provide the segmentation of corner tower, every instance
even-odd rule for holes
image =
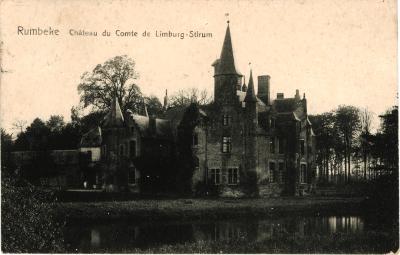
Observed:
[[[214,68],[214,102],[227,105],[233,105],[237,101],[236,96],[237,87],[241,88],[241,79],[242,75],[237,71],[235,64],[233,49],[232,45],[230,29],[228,20],[226,32],[220,58],[215,61],[212,65]]]

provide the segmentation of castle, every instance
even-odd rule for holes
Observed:
[[[189,156],[192,160],[190,172],[190,187],[195,192],[201,190],[207,193],[212,191],[224,196],[258,196],[303,195],[312,191],[315,169],[314,156],[315,138],[310,121],[307,116],[307,101],[304,94],[302,98],[297,89],[293,98],[285,98],[283,93],[278,93],[276,99],[271,99],[270,90],[270,75],[257,76],[257,94],[251,70],[247,86],[243,77],[236,68],[229,24],[228,24],[220,57],[212,65],[214,69],[214,101],[210,105],[191,107],[195,112],[196,120],[189,130],[191,140]],[[96,176],[94,182],[102,182],[103,187],[111,186],[116,187],[127,186],[130,190],[140,192],[140,183],[157,185],[174,172],[163,174],[162,170],[156,171],[156,168],[170,163],[175,154],[179,154],[179,147],[182,143],[180,133],[186,125],[188,110],[184,108],[168,108],[168,99],[167,94],[164,100],[165,113],[161,118],[152,117],[144,110],[142,114],[134,114],[128,110],[125,114],[121,111],[118,100],[114,100],[112,107],[99,128],[82,137],[81,151],[92,151],[98,148],[99,160],[106,162],[102,174]],[[145,160],[153,162],[145,175],[142,170]],[[142,161],[136,160],[140,156]]]

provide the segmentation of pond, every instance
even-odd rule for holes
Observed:
[[[189,244],[204,241],[212,244],[219,243],[234,243],[262,244],[265,253],[284,252],[294,252],[298,253],[310,251],[327,252],[347,252],[355,251],[386,252],[398,245],[398,235],[393,232],[393,221],[382,221],[372,216],[334,216],[296,216],[264,219],[251,217],[244,219],[210,220],[183,222],[155,222],[151,223],[130,221],[117,221],[84,223],[80,222],[69,222],[64,230],[65,242],[68,252],[120,252],[139,251],[169,245]],[[340,242],[349,245],[349,249],[340,245]],[[241,251],[248,252],[244,247]]]

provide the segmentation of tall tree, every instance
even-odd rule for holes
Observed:
[[[362,155],[364,167],[363,171],[363,175],[364,179],[367,179],[367,174],[368,170],[367,169],[369,158],[371,139],[371,126],[373,115],[373,113],[366,108],[360,110],[360,123],[361,127],[360,142],[360,151]]]
[[[313,125],[313,129],[317,137],[316,141],[316,162],[319,166],[320,171],[319,174],[322,180],[328,180],[329,176],[329,164],[332,159],[332,155],[334,148],[335,144],[334,135],[334,123],[335,119],[333,113],[334,112],[328,112],[317,115],[309,115],[310,120]]]
[[[124,113],[128,109],[129,109],[136,113],[139,109],[142,102],[142,94],[139,88],[135,83],[139,76],[135,69],[135,61],[124,54],[123,56],[117,56],[108,60],[102,64],[98,64],[91,72],[86,72],[82,75],[80,84],[78,86],[78,91],[80,95],[80,99],[84,106],[84,107],[93,106],[94,110],[104,111],[110,108],[114,98],[117,98]]]
[[[339,137],[343,143],[344,149],[345,171],[345,180],[348,182],[350,179],[351,160],[351,156],[353,149],[353,141],[356,136],[360,130],[361,126],[360,120],[359,109],[353,106],[340,105],[335,112],[335,127],[338,133]]]

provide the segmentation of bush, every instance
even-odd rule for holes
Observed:
[[[63,238],[61,230],[61,224],[57,222],[55,214],[54,202],[54,197],[52,193],[43,191],[35,187],[28,183],[18,183],[12,179],[3,176],[1,181],[2,187],[2,198],[1,209],[2,219],[1,224],[2,246],[2,251],[7,253],[46,252],[61,252],[63,249]]]

